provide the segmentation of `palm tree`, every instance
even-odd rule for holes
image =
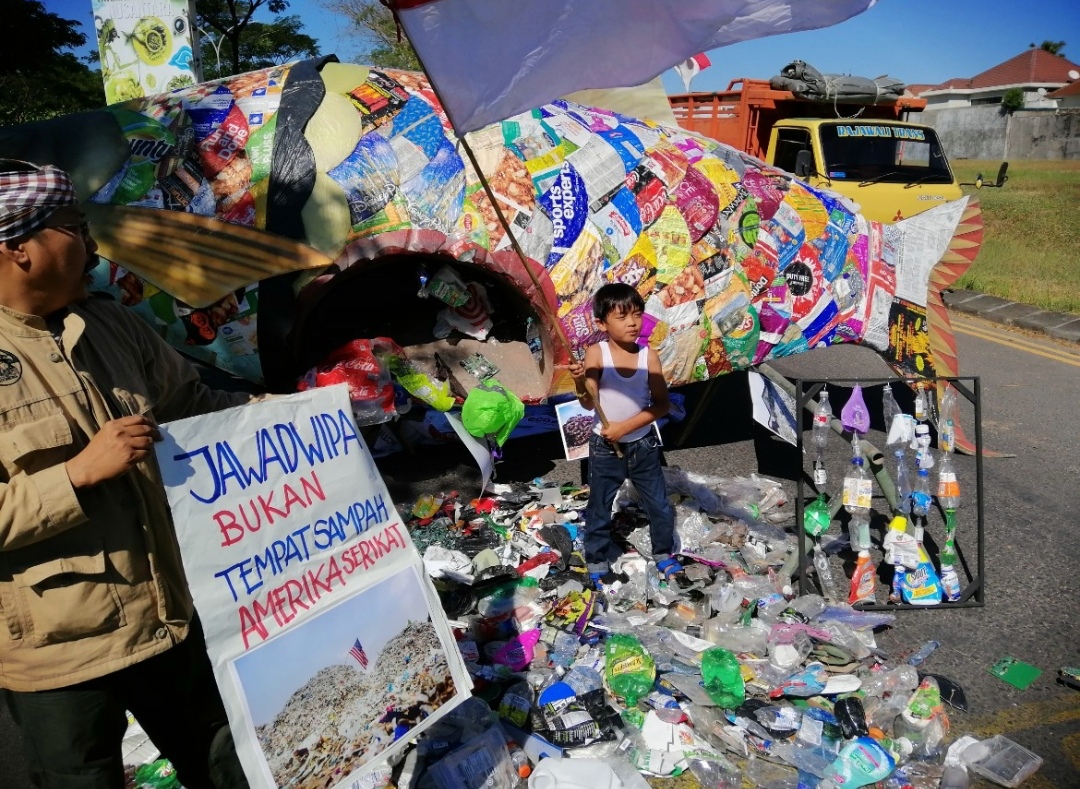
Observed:
[[[1052,54],[1064,57],[1062,51],[1066,45],[1066,41],[1055,41],[1045,40],[1037,47]],[[1033,49],[1037,46],[1032,42],[1029,46]]]

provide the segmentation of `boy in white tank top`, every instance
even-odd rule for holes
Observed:
[[[569,366],[582,407],[594,410],[597,404],[590,392],[598,393],[600,409],[608,423],[604,426],[598,416],[590,440],[589,478],[590,496],[586,512],[585,557],[593,583],[611,583],[611,564],[622,554],[611,534],[611,509],[615,497],[624,480],[630,479],[641,498],[648,520],[654,559],[661,574],[666,578],[683,569],[671,555],[674,545],[674,511],[669,501],[662,472],[659,442],[652,425],[669,412],[669,397],[660,361],[655,351],[637,343],[642,327],[643,299],[633,287],[619,282],[600,287],[593,299],[593,314],[609,339],[588,348],[582,361]]]

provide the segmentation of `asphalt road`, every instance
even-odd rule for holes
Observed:
[[[950,710],[954,735],[970,732],[982,738],[1000,732],[1045,758],[1041,771],[1024,783],[1025,789],[1080,787],[1080,693],[1054,682],[1059,667],[1080,665],[1080,579],[1080,542],[1073,537],[1080,503],[1080,419],[1076,413],[1080,368],[1080,347],[1028,336],[967,317],[956,316],[962,373],[981,376],[983,441],[986,449],[1011,457],[987,457],[984,462],[985,608],[898,612],[895,625],[879,634],[879,646],[898,656],[932,639],[942,643],[924,667],[962,684],[971,709],[965,714]],[[705,399],[707,405],[689,430],[689,420],[665,430],[668,463],[701,473],[734,476],[756,471],[783,481],[793,497],[800,462],[793,450],[750,421],[745,376],[736,374],[713,383],[683,388],[691,408]],[[456,489],[475,494],[479,478],[464,452],[455,448],[433,448],[379,462],[396,502],[406,502],[423,492]],[[863,348],[841,347],[811,353],[774,365],[789,377],[846,379],[888,377],[889,371],[874,353]],[[498,469],[499,481],[528,480],[538,476],[559,480],[579,480],[579,464],[560,461],[561,448],[555,435],[511,442]],[[964,494],[958,542],[972,565],[976,551],[975,458],[956,457]],[[29,789],[13,726],[5,710],[0,710],[0,788]],[[1022,692],[991,675],[987,667],[1007,655],[1042,668],[1043,675]],[[836,438],[829,461],[834,481],[842,474],[845,446]],[[961,421],[969,437],[975,435],[971,409],[965,407]],[[833,405],[837,410],[844,400],[834,387]],[[869,436],[881,447],[884,437],[878,432]],[[874,523],[880,539],[881,520]]]

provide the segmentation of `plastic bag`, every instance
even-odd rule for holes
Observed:
[[[518,780],[503,733],[499,727],[494,726],[466,743],[430,767],[430,775],[439,789],[513,789]]]
[[[394,391],[389,372],[377,357],[387,354],[403,354],[400,348],[389,338],[369,339],[355,339],[335,349],[317,366],[310,369],[297,383],[297,391],[344,383],[348,385],[350,399],[357,424],[361,426],[377,424],[388,421],[397,416]]]

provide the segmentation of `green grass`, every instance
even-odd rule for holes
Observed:
[[[1008,181],[1002,189],[964,187],[965,193],[977,195],[982,205],[985,230],[982,248],[968,272],[958,280],[955,286],[1053,310],[1080,314],[1080,161],[1039,161],[1011,161]],[[979,171],[989,180],[996,176],[999,162],[956,160],[952,164],[960,182],[972,182]]]

